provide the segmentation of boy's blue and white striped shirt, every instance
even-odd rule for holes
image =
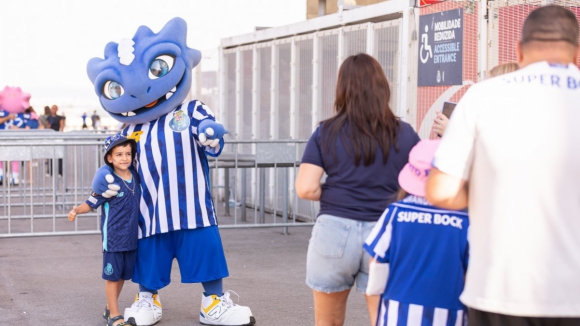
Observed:
[[[465,308],[459,299],[464,285],[464,276],[467,268],[469,251],[467,236],[469,225],[468,214],[464,211],[454,211],[437,208],[429,204],[424,198],[411,195],[400,201],[391,204],[385,211],[367,238],[363,247],[373,258],[382,263],[389,263],[389,275],[385,291],[381,297],[378,325],[409,326],[448,326],[465,325]]]
[[[465,310],[454,310],[439,308],[430,308],[414,304],[407,304],[392,300],[381,300],[379,309],[377,325],[392,326],[397,326],[401,325],[406,326],[464,326],[467,322],[467,315]]]
[[[209,180],[209,169],[206,153],[219,153],[220,147],[212,148],[201,145],[197,137],[197,127],[202,120],[208,119],[216,120],[210,109],[201,102],[195,100],[183,104],[160,118],[145,124],[131,125],[123,130],[124,135],[137,141],[137,159],[136,168],[141,179],[142,195],[140,202],[139,238],[182,229],[192,229],[217,225],[216,217]]]

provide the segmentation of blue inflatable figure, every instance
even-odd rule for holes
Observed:
[[[125,318],[133,317],[138,325],[153,325],[161,319],[162,313],[158,290],[169,284],[173,258],[178,259],[182,283],[202,283],[205,292],[201,295],[200,323],[210,325],[253,325],[255,321],[250,309],[233,303],[228,292],[223,292],[222,279],[229,275],[217,224],[215,208],[211,195],[207,155],[218,156],[224,147],[223,137],[226,131],[206,105],[196,100],[184,103],[192,83],[192,70],[200,61],[202,53],[186,46],[187,24],[182,18],[173,18],[156,34],[145,26],[139,27],[133,38],[106,44],[104,58],[94,58],[89,61],[87,71],[102,106],[113,118],[128,125],[122,133],[138,142],[135,167],[141,179],[142,197],[140,201],[139,238],[138,256],[133,281],[139,284],[140,290],[132,306],[125,310]],[[105,196],[115,196],[120,186],[112,183],[112,172],[108,166],[102,166],[93,180],[93,190]]]

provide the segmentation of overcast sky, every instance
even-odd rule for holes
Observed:
[[[0,88],[7,86],[20,86],[24,91],[32,94],[31,103],[39,111],[49,101],[61,101],[92,98],[97,102],[92,86],[86,74],[86,64],[91,57],[103,57],[104,47],[109,42],[132,37],[140,25],[146,25],[157,33],[167,21],[176,16],[184,18],[188,24],[188,46],[202,51],[204,57],[217,57],[216,50],[221,38],[253,32],[255,26],[280,26],[305,20],[306,14],[306,0],[49,0],[0,0],[0,81]],[[202,60],[203,71],[215,67],[212,60]]]

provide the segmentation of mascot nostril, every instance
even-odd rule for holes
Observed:
[[[216,119],[209,107],[197,100],[185,102],[192,84],[192,70],[200,61],[202,53],[186,45],[187,24],[182,18],[173,18],[157,34],[145,26],[139,27],[131,40],[123,39],[119,44],[111,42],[105,46],[104,58],[92,58],[87,65],[87,72],[103,108],[115,119],[127,125],[121,134],[137,143],[134,167],[140,177],[142,191],[138,225],[139,242],[133,280],[141,285],[134,304],[125,310],[124,316],[127,320],[133,318],[138,325],[151,325],[161,320],[162,312],[158,291],[167,285],[174,256],[178,260],[183,282],[201,282],[205,292],[201,294],[200,323],[211,325],[252,325],[256,322],[249,307],[232,304],[229,292],[223,292],[222,279],[229,275],[226,261],[217,225],[216,210],[211,194],[210,175],[207,155],[215,157],[219,156],[224,146],[225,128]],[[98,170],[93,181],[93,191],[98,194],[107,191],[109,185],[104,176],[112,173],[106,164]],[[143,85],[150,85],[145,94],[131,95],[142,89]],[[172,243],[184,243],[180,248]]]

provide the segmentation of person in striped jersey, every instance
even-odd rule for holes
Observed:
[[[112,42],[105,47],[105,59],[93,58],[88,63],[87,72],[103,107],[113,118],[127,125],[121,134],[137,142],[137,153],[134,167],[141,179],[142,191],[140,206],[137,259],[133,281],[139,284],[140,290],[132,306],[125,310],[125,318],[133,317],[138,325],[153,325],[161,319],[162,309],[158,291],[169,284],[173,259],[178,259],[182,283],[201,283],[206,291],[202,295],[199,321],[204,325],[253,325],[255,321],[250,308],[232,303],[229,292],[224,292],[222,279],[229,275],[217,224],[215,207],[211,195],[207,155],[218,156],[223,150],[225,129],[206,105],[199,101],[185,101],[192,84],[192,70],[200,61],[202,53],[186,46],[187,25],[182,18],[174,18],[167,23],[157,35],[145,26],[139,27],[133,39],[123,39],[119,44]],[[104,196],[113,196],[119,188],[109,176],[110,171],[104,166],[97,173],[93,182],[93,191]]]
[[[422,140],[411,150],[408,163],[399,175],[402,199],[392,204],[386,209],[363,245],[364,249],[379,263],[389,264],[389,273],[385,291],[382,295],[378,309],[376,325],[401,326],[455,326],[466,325],[466,307],[458,300],[464,285],[464,278],[468,261],[468,248],[467,233],[469,225],[468,217],[466,211],[453,211],[440,209],[430,204],[425,198],[425,182],[431,166],[431,162],[440,140]],[[376,277],[371,269],[369,279]]]

